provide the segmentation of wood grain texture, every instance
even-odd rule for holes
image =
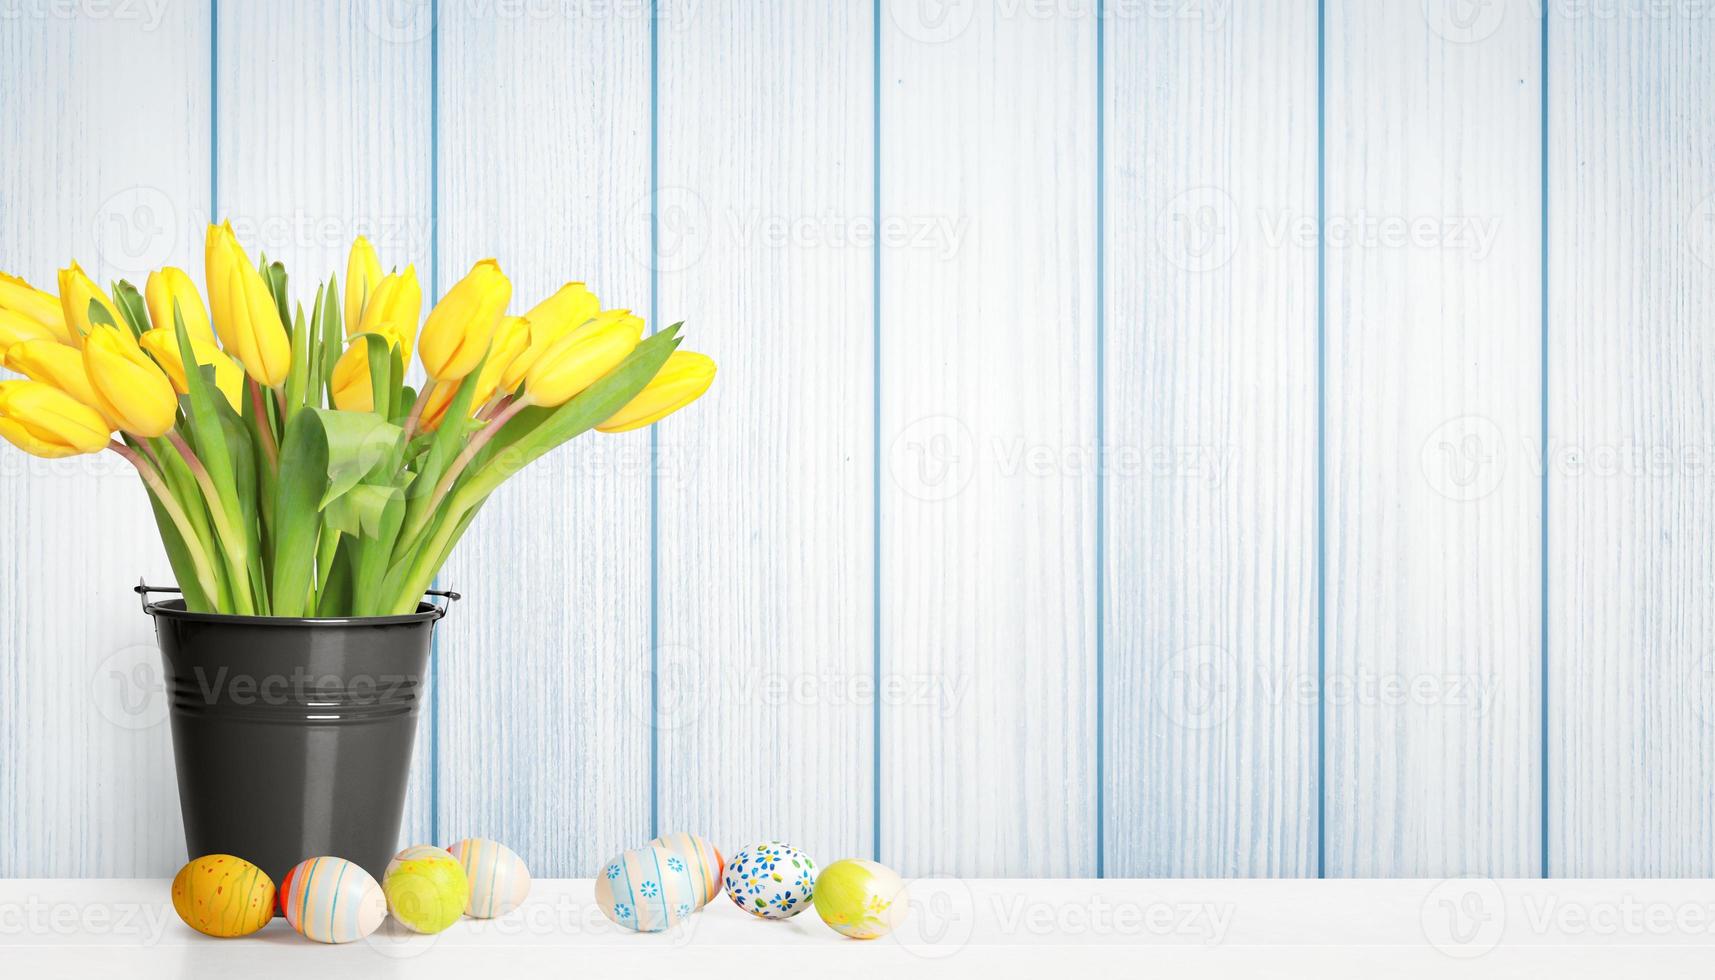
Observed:
[[[430,41],[427,20],[393,19],[410,7],[377,0],[330,4],[309,0],[264,3],[223,3],[219,9],[216,172],[219,217],[230,220],[249,254],[285,262],[293,297],[311,306],[317,285],[333,274],[343,279],[351,240],[360,233],[369,236],[386,268],[414,263],[424,278],[430,261],[431,171]],[[427,843],[431,828],[433,716],[426,710],[420,719],[401,843]],[[202,281],[201,228],[197,228],[192,276]]]
[[[659,425],[661,711],[660,828],[695,830],[730,848],[773,838],[789,840],[823,861],[870,855],[873,841],[873,317],[872,18],[868,5],[688,0],[661,5],[660,92],[660,324],[688,319],[686,347],[711,353],[721,372],[712,393],[694,408]]]
[[[1535,19],[1516,15],[1470,25],[1440,17],[1442,7],[1341,0],[1327,4],[1326,639],[1326,873],[1355,876],[1534,875],[1538,871],[1540,583],[1540,479],[1531,462],[1540,415],[1540,260],[1539,49]]]
[[[1715,629],[1711,453],[1715,443],[1715,342],[1710,330],[1715,304],[1715,63],[1715,22],[1682,6],[1664,4],[1659,17],[1600,19],[1553,8],[1550,17],[1550,476],[1550,871],[1557,876],[1707,876],[1715,873]]]
[[[1315,875],[1317,842],[1316,681],[1316,155],[1316,30],[1315,3],[1237,4],[1229,15],[1112,18],[1107,25],[1106,424],[1106,593],[1108,874],[1119,876]]]
[[[492,497],[442,573],[440,582],[467,595],[442,626],[440,822],[444,839],[486,835],[510,843],[538,875],[587,875],[612,855],[649,839],[649,704],[650,556],[648,432],[620,436],[586,435],[522,472]],[[610,308],[648,309],[649,23],[631,7],[613,5],[614,16],[565,17],[559,6],[483,7],[443,3],[441,40],[441,281],[445,290],[481,258],[496,257],[514,282],[512,312],[521,314],[567,281],[585,281]]]
[[[892,0],[881,15],[881,223],[913,232],[883,246],[880,262],[880,650],[882,682],[894,691],[881,713],[881,860],[908,874],[1080,876],[1093,873],[1096,858],[1094,753],[1095,351],[1094,315],[1095,25],[1092,17],[972,4],[945,7]]]
[[[0,818],[9,842],[0,856],[0,877],[165,875],[175,871],[185,858],[160,663],[150,622],[129,590],[142,575],[157,583],[173,580],[136,473],[111,453],[49,463],[3,446],[0,460],[0,605],[6,612],[0,634]],[[9,149],[0,155],[0,268],[56,293],[56,270],[75,258],[103,285],[125,277],[141,287],[147,269],[164,262],[189,263],[201,254],[201,232],[187,209],[208,199],[208,4],[177,3],[151,11],[21,7],[0,28],[0,126]]]

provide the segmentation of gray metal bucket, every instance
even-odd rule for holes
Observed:
[[[307,857],[329,855],[351,859],[379,879],[397,847],[434,626],[448,607],[423,601],[412,614],[352,619],[295,619],[187,612],[183,600],[148,601],[148,593],[177,591],[139,585],[144,611],[154,618],[169,699],[173,745],[188,854],[228,853],[258,864],[278,885],[288,870]],[[432,592],[453,601],[457,594]]]

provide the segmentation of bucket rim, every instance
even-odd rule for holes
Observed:
[[[142,611],[150,616],[197,623],[258,626],[305,627],[350,627],[404,625],[437,622],[446,615],[451,601],[459,598],[457,593],[433,591],[427,594],[447,597],[449,604],[439,604],[423,600],[418,603],[417,612],[364,617],[281,617],[189,611],[183,598],[150,601],[149,594],[155,592],[178,592],[175,588],[150,586],[140,583],[135,589],[142,599]]]

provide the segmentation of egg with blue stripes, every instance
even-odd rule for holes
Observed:
[[[667,848],[650,845],[625,852],[605,863],[596,878],[595,902],[608,919],[627,929],[642,932],[659,932],[676,925],[701,906],[701,890],[689,861]]]
[[[685,832],[666,834],[650,842],[651,845],[663,847],[686,861],[699,888],[698,908],[704,905],[720,892],[725,866],[724,857],[718,849],[705,838]]]
[[[446,849],[463,867],[469,886],[469,895],[466,911],[471,917],[488,919],[505,915],[522,905],[530,892],[531,876],[523,860],[509,848],[497,841],[484,838],[466,838]]]
[[[290,925],[305,938],[324,943],[346,943],[367,937],[379,927],[387,916],[387,905],[383,889],[369,873],[352,861],[336,857],[323,856],[310,858],[293,867],[285,876],[279,889],[280,907]]]

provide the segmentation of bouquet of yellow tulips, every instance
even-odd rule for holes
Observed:
[[[715,364],[706,356],[677,349],[679,324],[644,338],[644,321],[625,310],[604,310],[582,283],[569,283],[521,316],[508,316],[512,285],[494,260],[481,260],[433,306],[418,330],[423,296],[413,268],[384,273],[372,246],[360,236],[351,249],[342,295],[337,275],[319,287],[308,310],[290,301],[282,264],[250,261],[228,224],[209,228],[205,242],[207,305],[183,270],[169,267],[149,274],[143,292],[123,280],[104,293],[76,263],[59,273],[58,297],[0,274],[0,361],[24,380],[0,380],[0,437],[39,457],[59,458],[112,450],[136,468],[148,491],[159,531],[190,610],[279,617],[384,615],[411,612],[486,499],[510,474],[588,429],[617,433],[648,425],[698,398],[714,380]],[[427,377],[418,391],[406,384],[406,369],[415,350]]]

